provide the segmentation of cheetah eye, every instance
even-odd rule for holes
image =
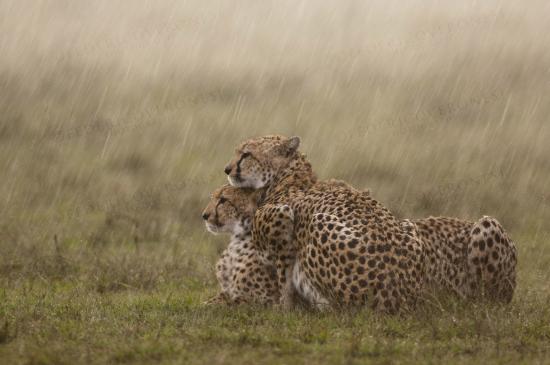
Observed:
[[[251,153],[249,152],[244,152],[243,154],[242,152],[241,159],[243,159],[251,156]]]
[[[217,206],[225,205],[225,203],[235,211],[238,211],[238,209],[233,202],[222,196],[219,199]],[[228,209],[227,207],[226,209]]]

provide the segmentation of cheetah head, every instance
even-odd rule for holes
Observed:
[[[232,186],[244,188],[244,187],[258,189],[269,185],[279,169],[287,165],[297,152],[300,142],[299,137],[286,137],[275,135],[250,139],[242,143],[235,151],[235,155],[227,165],[224,170],[228,177],[229,182]]]
[[[226,184],[212,193],[210,200],[202,214],[207,230],[214,234],[223,233],[238,234],[250,231],[252,224],[252,219],[264,190],[243,189],[230,186]]]

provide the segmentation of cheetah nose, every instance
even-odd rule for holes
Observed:
[[[210,215],[209,213],[203,213],[202,216],[203,220],[208,220],[208,219]]]
[[[230,165],[227,165],[224,170],[224,172],[228,175],[230,174],[232,169]]]

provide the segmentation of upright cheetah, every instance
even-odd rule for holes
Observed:
[[[422,286],[424,275],[424,255],[415,224],[411,221],[403,225],[383,206],[369,195],[340,184],[326,184],[318,183],[310,163],[298,150],[300,142],[297,137],[267,136],[244,141],[236,150],[235,156],[225,168],[231,184],[238,187],[266,188],[264,200],[254,215],[253,242],[261,250],[275,257],[279,287],[284,304],[291,286],[293,272],[298,272],[314,298],[321,298],[324,305],[328,304],[332,306],[369,304],[375,309],[393,314],[403,308],[413,308]],[[294,217],[294,237],[288,237],[280,229],[281,206],[288,206]]]

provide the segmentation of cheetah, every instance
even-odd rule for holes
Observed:
[[[401,221],[415,224],[421,239],[423,249],[426,256],[426,277],[424,283],[426,287],[430,287],[435,291],[446,290],[464,299],[476,299],[481,298],[504,303],[508,303],[512,300],[516,284],[516,277],[517,251],[514,243],[497,219],[488,216],[484,216],[475,222],[449,217],[433,217]],[[330,183],[350,187],[346,182],[331,179]],[[369,190],[361,190],[365,194],[369,194]]]
[[[427,285],[437,289],[443,288],[463,298],[472,299],[483,297],[492,300],[506,303],[510,302],[513,296],[516,283],[516,274],[517,252],[514,243],[500,224],[495,218],[485,216],[474,222],[454,218],[442,217],[432,217],[413,220],[417,226],[427,256]]]
[[[279,302],[279,293],[276,280],[275,269],[261,253],[252,246],[252,220],[263,190],[241,189],[225,185],[213,192],[211,199],[202,214],[207,230],[214,234],[223,233],[231,233],[231,240],[216,265],[216,275],[221,288],[220,293],[208,300],[205,304],[236,304],[251,303],[267,305]]]
[[[509,303],[513,297],[516,284],[516,277],[517,251],[514,243],[497,219],[488,216],[484,216],[475,222],[449,217],[430,217],[422,219],[402,220],[402,224],[414,223],[419,234],[426,257],[426,270],[425,285],[436,291],[444,289],[464,299],[470,299],[483,298],[494,301]],[[327,182],[353,189],[350,185],[343,181],[332,179]],[[361,190],[365,194],[369,194],[369,190]]]
[[[416,225],[413,221],[400,222],[384,206],[367,194],[342,184],[323,183],[318,181],[306,156],[297,150],[301,142],[298,137],[266,136],[245,141],[237,147],[235,154],[225,169],[230,184],[236,187],[260,189],[265,188],[264,198],[254,216],[253,231],[253,245],[272,258],[277,271],[277,281],[281,295],[280,303],[285,306],[292,305],[289,294],[297,282],[307,289],[308,296],[322,305],[333,307],[367,304],[377,311],[392,313],[413,308],[422,289],[425,266],[425,258]],[[287,231],[278,228],[285,224],[279,222],[286,219],[280,208],[286,205],[295,217],[293,235],[289,236]]]

